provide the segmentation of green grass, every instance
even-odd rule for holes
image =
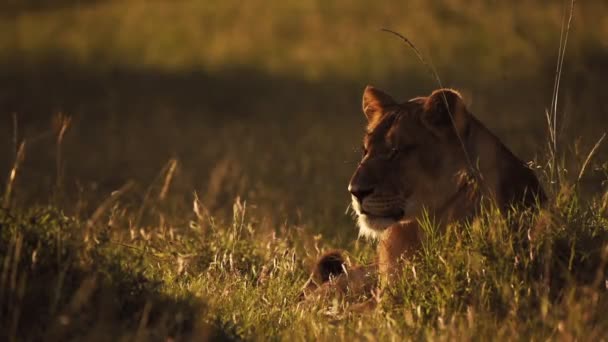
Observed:
[[[476,223],[451,228],[439,236],[428,223],[422,249],[404,268],[401,280],[377,296],[378,308],[371,312],[360,313],[350,310],[351,301],[331,299],[314,302],[301,302],[299,296],[311,259],[329,245],[292,226],[277,232],[264,232],[249,218],[247,204],[236,201],[232,221],[219,223],[199,210],[188,215],[181,224],[160,224],[150,227],[131,226],[136,213],[125,209],[126,205],[119,200],[104,220],[92,227],[51,207],[0,212],[2,264],[0,290],[1,330],[6,339],[102,339],[112,337],[147,340],[216,338],[259,339],[399,339],[402,335],[414,339],[568,339],[595,340],[606,335],[608,321],[603,313],[607,307],[606,278],[608,252],[608,192],[583,203],[573,189],[564,186],[564,190],[539,216],[528,212],[515,213],[506,220],[495,212],[488,212]],[[351,251],[356,258],[369,255],[371,242],[361,242],[362,246]]]
[[[441,71],[457,74],[475,69],[477,82],[494,80],[507,71],[512,78],[529,75],[545,63],[543,51],[556,51],[562,18],[563,3],[558,1],[506,4],[480,0],[473,3],[458,1],[390,1],[371,5],[364,1],[339,1],[329,4],[320,0],[254,3],[245,4],[232,1],[182,1],[178,3],[105,0],[74,3],[64,0],[65,6],[50,6],[34,11],[13,6],[15,15],[6,15],[0,22],[6,29],[1,31],[0,48],[2,58],[25,55],[25,62],[35,62],[50,55],[67,59],[76,64],[91,65],[101,69],[113,68],[117,65],[135,68],[157,67],[168,71],[195,67],[208,70],[220,70],[236,65],[251,65],[270,74],[290,74],[309,79],[321,79],[330,74],[357,80],[369,78],[383,79],[399,71],[418,69],[418,62],[388,35],[378,32],[383,27],[402,32],[415,41],[433,60]],[[606,10],[606,4],[596,2],[577,5],[577,24],[572,33],[570,59],[579,57],[582,48],[599,48],[607,27],[602,15]],[[459,60],[460,70],[452,70],[453,60]],[[519,68],[506,70],[503,66],[516,63]]]

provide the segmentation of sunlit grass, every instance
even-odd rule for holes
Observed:
[[[608,324],[605,317],[608,221],[606,194],[597,194],[589,202],[578,198],[575,188],[565,186],[547,207],[537,214],[529,212],[514,213],[506,220],[496,212],[488,212],[477,222],[452,227],[442,234],[436,235],[431,225],[425,224],[426,237],[421,252],[405,264],[401,280],[377,295],[378,307],[372,311],[360,313],[350,310],[351,302],[336,301],[302,302],[298,293],[308,276],[307,268],[311,260],[328,245],[294,227],[272,232],[262,230],[249,218],[247,204],[235,201],[232,221],[221,223],[202,211],[200,202],[181,224],[171,224],[163,220],[153,226],[132,226],[134,214],[119,199],[105,219],[88,228],[80,219],[67,217],[52,207],[27,210],[2,210],[1,215],[2,281],[0,285],[3,335],[15,338],[53,337],[59,339],[101,338],[110,329],[123,337],[193,339],[220,335],[249,339],[285,338],[291,336],[308,339],[367,337],[375,339],[420,338],[465,339],[512,338],[535,339],[560,338],[595,339],[605,334]],[[351,252],[356,256],[367,251],[358,249]]]
[[[37,11],[26,11],[0,18],[0,61],[26,55],[25,62],[31,64],[50,58],[61,58],[83,65],[93,65],[102,70],[115,67],[140,68],[218,70],[235,66],[252,65],[271,74],[289,74],[308,79],[322,78],[330,74],[357,80],[364,78],[383,79],[399,71],[420,69],[415,58],[411,58],[380,29],[387,28],[401,32],[417,42],[443,73],[476,70],[477,82],[496,80],[506,73],[515,78],[532,73],[553,56],[559,37],[563,6],[562,2],[500,4],[490,1],[465,2],[461,1],[432,2],[421,1],[393,1],[378,3],[340,1],[329,4],[324,1],[244,3],[212,1],[208,2],[192,1],[169,2],[163,1],[97,1]],[[573,33],[572,51],[594,48],[608,28],[601,14],[607,9],[600,1],[577,7],[577,25]],[[453,60],[459,60],[460,68],[451,68]],[[503,69],[515,62],[519,66],[515,69]],[[570,59],[579,58],[578,53],[571,52]]]

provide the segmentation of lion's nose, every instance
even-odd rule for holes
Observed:
[[[358,186],[349,185],[349,192],[354,196],[361,202],[366,197],[372,193],[373,193],[373,188],[362,187]]]

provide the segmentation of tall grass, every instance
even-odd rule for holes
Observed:
[[[196,339],[217,336],[251,339],[285,338],[320,339],[341,338],[399,339],[406,336],[412,339],[596,339],[605,337],[608,322],[603,313],[606,307],[606,275],[608,256],[608,193],[597,194],[589,203],[581,200],[573,189],[564,189],[540,216],[527,212],[515,213],[506,219],[496,211],[487,211],[479,222],[452,227],[439,236],[431,224],[424,225],[427,234],[421,252],[405,264],[400,282],[375,296],[380,305],[375,311],[362,313],[350,310],[348,299],[301,303],[299,293],[307,277],[308,264],[329,245],[302,231],[289,226],[275,233],[260,231],[257,223],[248,217],[248,205],[235,201],[233,220],[221,224],[197,208],[182,224],[169,224],[162,220],[156,226],[133,226],[138,210],[128,210],[129,203],[117,200],[109,213],[87,230],[83,229],[86,223],[66,216],[52,208],[4,211],[0,212],[2,264],[0,298],[2,333],[9,339],[51,338],[56,339],[104,339],[111,330],[124,339]],[[353,254],[363,256],[370,252],[371,246],[363,246]]]

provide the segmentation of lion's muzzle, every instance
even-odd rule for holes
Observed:
[[[404,215],[404,200],[399,196],[382,196],[374,195],[366,196],[361,199],[353,194],[352,199],[353,206],[356,212],[359,216],[363,215],[367,216],[381,218],[390,218],[396,220],[401,219]]]

